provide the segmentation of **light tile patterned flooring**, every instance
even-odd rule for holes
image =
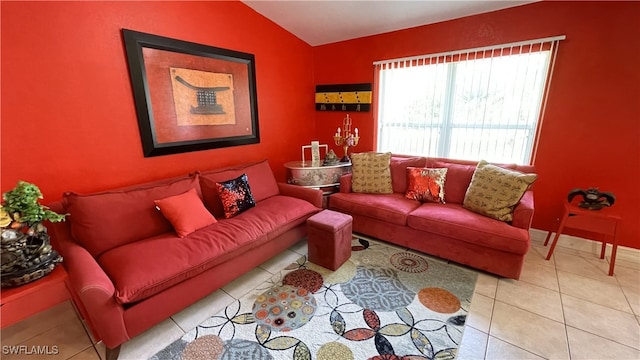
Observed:
[[[532,230],[532,245],[519,281],[500,278],[484,273],[479,276],[458,356],[458,360],[479,359],[640,359],[640,252],[619,250],[614,277],[608,277],[608,259],[598,259],[599,244],[580,239],[563,236],[551,260],[544,260],[549,247],[543,247],[544,232]],[[177,339],[201,322],[267,279],[307,252],[306,242],[302,241],[279,256],[263,264],[227,286],[123,345],[119,359],[146,359]],[[82,325],[71,303],[67,302],[0,331],[2,346],[21,345],[58,346],[58,355],[28,356],[28,359],[98,359],[105,354],[101,343],[94,344]],[[24,359],[25,356],[8,355],[2,351],[1,359]]]

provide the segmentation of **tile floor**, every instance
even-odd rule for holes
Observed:
[[[616,261],[615,276],[608,277],[608,257],[604,260],[599,259],[599,244],[563,235],[550,261],[545,260],[549,248],[543,246],[545,233],[533,230],[532,235],[532,246],[526,258],[523,272],[519,281],[499,278],[480,273],[458,356],[458,360],[477,359],[640,359],[640,252],[619,250]]]
[[[532,229],[532,244],[519,282],[480,273],[458,356],[459,360],[476,359],[640,359],[640,252],[619,250],[614,278],[607,276],[608,260],[598,259],[599,244],[575,238],[563,236],[551,260],[545,261],[547,250],[543,245],[545,233]],[[123,345],[119,359],[146,359],[215,313],[307,252],[306,242],[302,241],[279,256],[265,263],[234,282]],[[7,345],[48,346],[52,350],[57,349],[56,355],[28,356],[28,359],[84,359],[99,360],[105,349],[100,343],[94,344],[70,303],[66,302],[1,331],[0,335],[3,347],[2,359],[22,359],[26,357],[7,354],[4,350]]]

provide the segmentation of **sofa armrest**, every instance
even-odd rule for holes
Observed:
[[[318,208],[322,208],[322,191],[318,189],[309,188],[283,183],[278,183],[279,191],[281,195],[289,196],[298,198],[309,202]]]
[[[348,193],[352,192],[351,188],[352,182],[352,173],[348,173],[343,175],[340,177],[340,192],[344,193]]]
[[[529,190],[530,191],[526,191],[519,203],[514,208],[512,224],[513,226],[527,230],[529,230],[531,225],[534,212],[534,200],[533,191]]]
[[[73,240],[68,222],[47,225],[51,232],[52,242],[63,257],[63,263],[68,273],[68,286],[71,290],[74,301],[81,301],[77,305],[97,340],[102,340],[107,347],[112,348],[129,339],[124,322],[124,308],[115,301],[115,289],[114,284],[90,253],[84,248]],[[64,208],[58,203],[54,203],[49,206],[54,211],[64,213]]]
[[[69,274],[69,286],[82,303],[85,313],[84,315],[97,338],[102,340],[107,347],[112,348],[129,339],[124,321],[124,311],[122,306],[116,302],[114,285],[103,270],[87,250],[76,244],[61,241],[61,250],[64,254],[64,262]]]

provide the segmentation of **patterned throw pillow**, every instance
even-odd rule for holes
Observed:
[[[234,179],[229,180],[220,183],[216,183],[217,190],[224,208],[225,218],[228,219],[256,205],[248,183],[248,179],[246,174],[244,174]]]
[[[529,187],[537,178],[537,174],[525,174],[517,171],[505,169],[494,165],[489,164],[485,161],[480,161],[477,166],[465,196],[463,206],[470,210],[501,221],[510,222],[513,218],[513,210]]]
[[[425,168],[407,167],[407,190],[405,194],[406,198],[420,201],[421,202],[432,202],[444,204],[445,202],[445,196],[444,187],[448,168]]]
[[[352,154],[352,191],[359,193],[378,193],[389,194],[393,193],[390,166],[391,153],[378,153],[370,152],[368,153],[362,153]]]

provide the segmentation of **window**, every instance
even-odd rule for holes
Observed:
[[[503,45],[497,47],[476,49],[375,63],[378,71],[378,151],[410,155],[418,155],[473,160],[484,159],[493,162],[528,164],[531,160],[537,129],[542,112],[551,66],[560,37],[551,41],[546,38],[542,41]]]

